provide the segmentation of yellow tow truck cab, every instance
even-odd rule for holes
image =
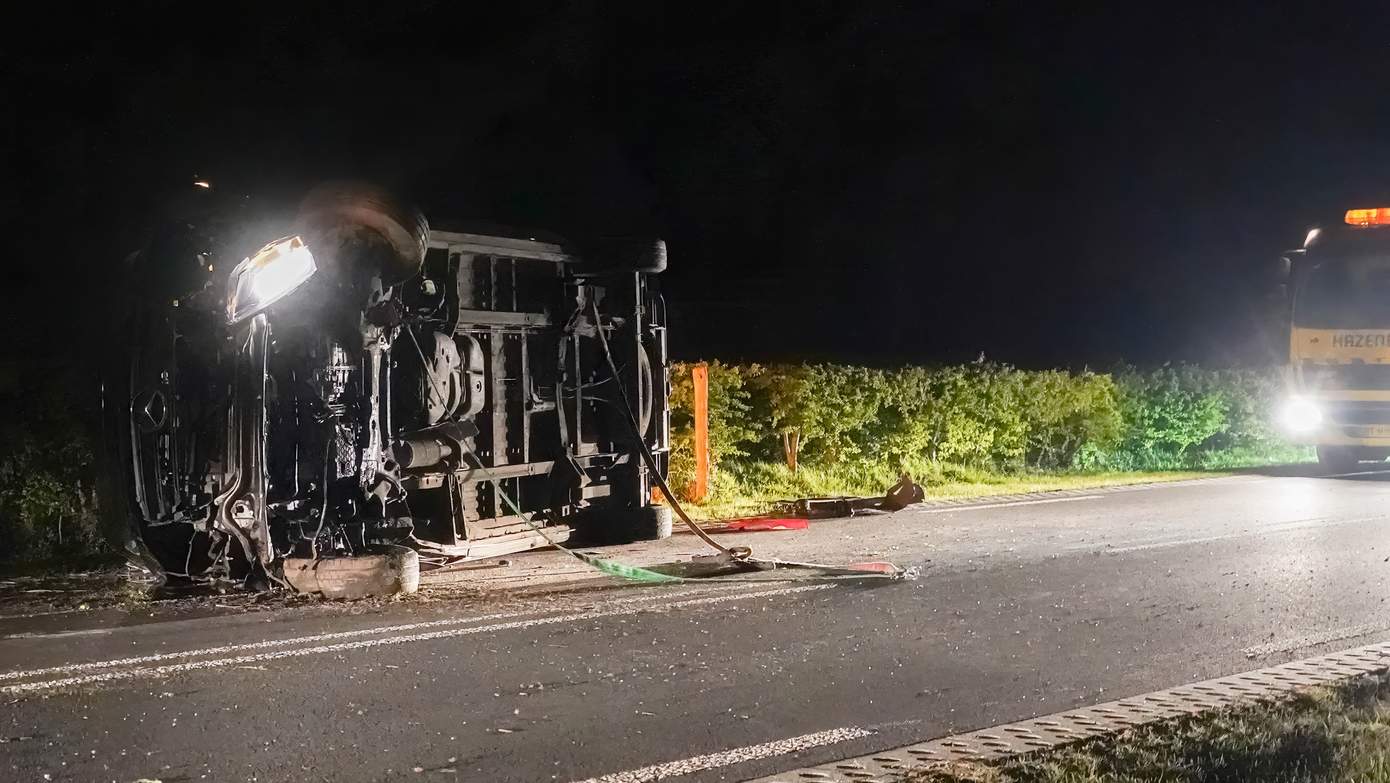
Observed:
[[[1315,446],[1322,467],[1335,472],[1356,471],[1360,462],[1385,460],[1390,454],[1390,208],[1349,209],[1340,224],[1309,230],[1302,247],[1287,253],[1283,260],[1287,282],[1289,323],[1289,362],[1286,370],[1288,395],[1279,416],[1284,430],[1295,441]]]

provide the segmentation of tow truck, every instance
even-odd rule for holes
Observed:
[[[1380,462],[1390,456],[1390,207],[1351,208],[1337,221],[1308,230],[1303,245],[1282,255],[1280,269],[1286,292],[1290,357],[1286,369],[1287,395],[1279,415],[1284,431],[1297,442],[1315,446],[1320,466],[1332,473],[1354,472],[1362,462]]]

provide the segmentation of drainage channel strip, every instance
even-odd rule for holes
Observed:
[[[1098,737],[1161,720],[1277,697],[1307,688],[1331,684],[1390,669],[1390,641],[1140,695],[1083,708],[951,736],[886,751],[757,779],[750,783],[896,783],[907,770],[947,762],[995,760]]]

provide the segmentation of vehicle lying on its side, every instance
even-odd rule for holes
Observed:
[[[653,469],[665,474],[669,437],[665,311],[655,275],[666,266],[662,242],[600,242],[583,255],[561,242],[440,230],[370,187],[341,185],[318,188],[276,232],[248,222],[180,222],[130,258],[134,295],[124,313],[127,345],[104,380],[107,447],[120,488],[115,505],[143,557],[173,577],[238,579],[254,585],[290,580],[286,563],[333,561],[409,546],[423,553],[476,559],[536,547],[579,531],[591,541],[620,542],[669,536],[669,510],[652,504]]]

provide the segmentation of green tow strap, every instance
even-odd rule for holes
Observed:
[[[604,573],[631,581],[649,583],[664,583],[685,582],[684,578],[667,575],[646,569],[575,552],[552,542],[558,548]]]

